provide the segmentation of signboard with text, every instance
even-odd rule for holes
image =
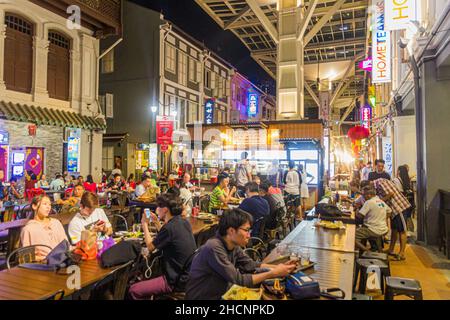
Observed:
[[[79,166],[80,160],[80,151],[81,133],[81,129],[74,129],[70,128],[72,129],[68,129],[67,150],[67,171],[76,173],[80,170]]]
[[[385,161],[385,170],[392,176],[393,167],[392,154],[392,144],[390,139],[392,139],[389,137],[384,137],[382,138],[383,150],[383,158]]]
[[[364,128],[370,129],[370,123],[372,116],[372,110],[370,106],[368,105],[366,105],[361,108],[361,120]]]
[[[166,144],[168,145],[173,143],[172,139],[174,124],[174,117],[172,116],[157,116],[156,121],[157,144]]]
[[[204,113],[205,124],[212,124],[214,121],[214,100],[207,100],[205,104],[205,115]]]
[[[9,144],[9,133],[6,131],[0,130],[0,145],[5,145]]]
[[[385,30],[398,30],[405,29],[412,25],[411,21],[418,21],[419,19],[418,15],[419,11],[418,6],[420,2],[416,0],[385,0]]]
[[[371,72],[372,70],[372,60],[370,57],[366,59],[362,61],[361,60],[358,64],[358,67],[363,70]]]
[[[257,115],[258,111],[258,95],[254,93],[250,93],[248,97],[248,117],[254,117]]]
[[[385,9],[384,0],[372,0],[374,11],[372,25],[372,83],[383,83],[391,81],[391,41],[390,32],[385,29]]]

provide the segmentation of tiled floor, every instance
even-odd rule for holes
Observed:
[[[390,262],[392,276],[416,279],[421,283],[423,296],[424,300],[450,300],[450,260],[447,260],[443,254],[436,249],[415,244],[408,244],[406,251],[406,261],[392,261]],[[366,294],[371,295],[375,300],[384,299],[380,291],[366,292]],[[410,299],[407,297],[399,296],[394,299]],[[395,251],[398,252],[398,246]]]

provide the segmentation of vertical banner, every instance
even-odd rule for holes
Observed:
[[[392,148],[391,138],[389,137],[383,137],[382,139],[383,157],[384,161],[385,159],[385,170],[392,176],[393,169]]]
[[[258,94],[252,93],[251,92],[248,96],[248,117],[254,117],[257,115],[258,111]]]
[[[370,130],[370,123],[372,116],[372,110],[370,106],[368,105],[366,105],[361,108],[361,119],[363,127],[364,127]]]
[[[329,91],[319,91],[320,111],[319,118],[327,122],[330,118],[330,104],[331,96]]]
[[[418,12],[418,5],[417,0],[385,0],[385,30],[397,30],[406,29],[407,27],[412,25],[411,21],[419,21]]]
[[[161,144],[170,145],[173,143],[172,139],[174,123],[174,117],[172,116],[157,116],[156,120],[157,144]]]
[[[204,118],[205,120],[205,124],[213,124],[214,120],[214,104],[215,104],[214,100],[211,99],[206,101],[204,110],[205,110]]]
[[[158,149],[157,144],[150,144],[149,147],[149,165],[150,169],[155,170],[159,169],[158,168]]]
[[[80,145],[81,133],[81,129],[68,129],[69,135],[67,141],[67,171],[75,173],[79,172],[80,154]]]
[[[31,177],[29,173],[34,173],[36,176],[38,181],[40,179],[43,173],[44,169],[44,148],[28,147],[26,148],[25,169],[25,176],[27,181],[31,181]]]
[[[391,81],[391,41],[390,32],[385,29],[385,0],[372,0],[373,15],[372,28],[372,83],[383,83]]]

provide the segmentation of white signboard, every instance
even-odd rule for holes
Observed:
[[[373,0],[372,3],[374,9],[372,27],[372,57],[373,61],[372,66],[372,83],[383,83],[391,81],[391,41],[390,32],[385,29],[385,19],[384,10],[385,12],[384,0]]]
[[[389,173],[392,178],[393,167],[392,169],[393,164],[392,153],[392,147],[391,138],[389,137],[383,137],[382,141],[383,147],[383,158],[385,161],[385,171]]]
[[[417,0],[385,0],[385,30],[398,30],[405,29],[412,24],[410,21],[418,21],[418,9]]]

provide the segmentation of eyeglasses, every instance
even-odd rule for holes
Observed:
[[[246,232],[247,233],[251,233],[252,231],[252,229],[250,228],[244,228],[240,227],[242,228],[238,228]]]

